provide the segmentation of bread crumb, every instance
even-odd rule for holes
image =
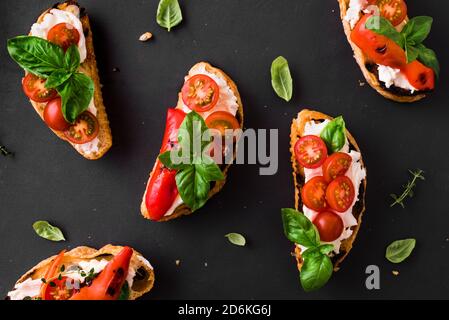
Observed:
[[[176,260],[175,262],[177,267],[178,266],[180,265],[180,260]]]
[[[359,80],[359,86],[362,87],[366,85],[367,84],[363,81]]]
[[[393,270],[392,273],[394,276],[398,276],[399,275],[399,271]]]
[[[145,42],[151,39],[153,36],[151,32],[146,32],[144,33],[139,37],[139,41],[144,42]]]
[[[206,261],[204,264],[205,267],[208,267],[208,263]]]
[[[117,67],[115,67],[111,70],[114,72],[120,72],[120,69]]]

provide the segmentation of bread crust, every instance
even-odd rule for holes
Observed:
[[[145,271],[146,275],[143,280],[138,280],[134,282],[130,290],[129,300],[134,300],[148,292],[152,289],[155,279],[154,270],[140,259],[144,258],[140,253],[133,249],[134,252],[131,259],[130,264],[132,266],[137,270],[142,267]],[[105,255],[116,255],[124,248],[121,246],[117,246],[109,244],[98,250],[85,246],[81,246],[73,249],[65,253],[61,264],[66,264],[75,263],[84,260],[90,260]],[[24,281],[29,278],[34,279],[39,279],[43,278],[47,270],[51,265],[56,256],[56,254],[40,262],[24,274],[16,283],[16,285]]]
[[[206,62],[200,62],[192,67],[192,69],[202,65],[204,65],[206,71],[215,74],[224,78],[234,94],[237,99],[238,109],[236,117],[239,122],[241,128],[243,129],[244,117],[243,106],[240,95],[238,91],[237,87],[233,80],[222,70],[214,67]],[[186,204],[180,204],[171,215],[165,216],[157,222],[165,222],[179,217],[184,215],[188,215],[192,213],[192,211]],[[221,168],[225,178],[223,180],[214,182],[214,185],[209,192],[208,199],[217,193],[222,189],[226,182],[228,170],[231,164],[227,164],[222,166]],[[143,216],[147,219],[149,219],[149,214],[148,210],[146,206],[145,200],[147,192],[147,186],[145,192],[142,199],[141,206],[141,212]],[[180,92],[178,102],[176,109],[182,109],[182,98]],[[151,173],[150,174],[148,181],[149,182],[153,173],[155,169],[156,164],[155,164]],[[235,149],[234,156],[233,160],[235,160],[236,154],[236,147]]]
[[[290,144],[291,159],[293,171],[293,176],[295,191],[295,207],[297,210],[301,210],[303,205],[301,199],[301,190],[304,185],[304,170],[297,161],[295,156],[294,147],[299,138],[303,136],[306,123],[312,121],[321,122],[325,120],[332,120],[333,118],[325,114],[315,111],[304,109],[299,113],[297,118],[293,120],[291,127]],[[362,217],[365,210],[365,196],[367,184],[367,179],[365,178],[360,185],[359,199],[353,207],[353,214],[358,222],[357,226],[352,227],[353,233],[349,238],[342,241],[339,254],[332,257],[334,267],[334,271],[338,271],[342,262],[350,252],[362,222]],[[360,149],[356,141],[347,129],[345,132],[351,148],[361,153]],[[294,254],[297,261],[298,269],[300,270],[302,266],[301,250],[299,246],[295,246],[295,250]],[[363,162],[363,157],[361,156],[360,161],[361,165],[366,169]]]
[[[426,94],[420,93],[409,95],[404,95],[398,94],[386,88],[378,79],[378,75],[368,70],[367,65],[375,63],[371,61],[364,54],[360,48],[356,44],[352,42],[351,37],[351,27],[349,23],[344,19],[346,15],[347,11],[349,7],[350,0],[338,0],[340,9],[341,18],[345,34],[350,45],[354,53],[354,57],[362,72],[368,84],[380,94],[386,98],[397,102],[404,103],[412,103],[420,100],[426,97]]]
[[[87,55],[86,60],[80,65],[80,71],[84,73],[92,79],[95,85],[94,94],[94,102],[97,109],[97,117],[99,124],[99,131],[98,135],[99,143],[98,152],[87,153],[75,148],[76,144],[70,142],[62,132],[51,129],[59,138],[65,141],[74,147],[77,152],[87,159],[91,160],[95,160],[99,159],[109,150],[112,145],[112,136],[106,111],[103,101],[100,81],[94,49],[92,32],[88,15],[84,12],[80,18],[85,36],[86,42]],[[68,6],[73,5],[79,6],[77,2],[72,0],[57,4],[42,13],[37,20],[37,22],[41,22],[46,14],[52,9],[66,10]],[[38,103],[30,100],[30,102],[43,121],[44,120],[43,115],[46,103]],[[83,11],[80,7],[81,12]]]

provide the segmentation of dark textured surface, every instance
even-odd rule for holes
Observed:
[[[244,0],[199,0],[181,1],[184,22],[170,33],[156,25],[155,16],[158,1],[82,0],[91,17],[104,97],[114,137],[114,146],[104,158],[96,162],[85,160],[68,145],[58,140],[39,119],[21,91],[20,82],[22,72],[8,57],[5,46],[7,38],[26,33],[41,11],[53,4],[49,1],[1,1],[0,49],[0,141],[17,153],[14,158],[0,157],[0,295],[4,296],[21,274],[41,260],[66,247],[85,245],[97,247],[110,243],[132,245],[151,260],[156,270],[156,288],[144,298],[155,299],[178,298],[388,298],[448,298],[449,239],[449,166],[447,146],[449,135],[448,61],[447,32],[449,25],[447,14],[449,7],[443,0],[408,1],[411,15],[430,15],[436,18],[432,33],[426,44],[438,53],[442,66],[441,81],[437,90],[430,98],[412,105],[401,105],[386,100],[366,86],[358,86],[362,76],[344,36],[336,0]],[[279,128],[279,173],[273,176],[259,176],[257,165],[233,166],[225,189],[197,213],[168,223],[160,224],[147,221],[140,216],[139,207],[147,177],[159,149],[167,106],[175,105],[183,77],[192,65],[203,59],[225,70],[237,83],[245,106],[246,126],[254,128]],[[327,287],[315,293],[305,294],[300,287],[294,260],[289,253],[293,246],[283,236],[279,208],[293,206],[293,187],[288,149],[291,120],[302,107],[315,108],[331,115],[342,114],[364,153],[369,175],[366,215],[354,249]],[[276,97],[271,88],[269,70],[271,62],[278,54],[288,58],[294,78],[294,97],[289,104]],[[407,209],[389,208],[389,193],[399,191],[408,178],[407,169],[417,167],[426,171],[426,181],[418,184],[415,197],[407,202]],[[397,267],[384,259],[385,247],[394,239],[417,237],[418,245],[410,259]],[[69,240],[64,243],[53,243],[37,237],[30,226],[37,219],[45,219],[61,227]],[[368,291],[365,287],[365,267],[376,263],[381,269],[381,291]],[[246,234],[248,245],[244,248],[232,246],[224,237],[229,231]],[[151,42],[141,43],[137,39],[146,30],[155,34]],[[399,277],[392,276],[392,270],[399,270]]]

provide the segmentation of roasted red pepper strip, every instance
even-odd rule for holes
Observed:
[[[83,287],[68,300],[117,300],[120,295],[121,289],[127,277],[131,258],[133,254],[133,249],[129,247],[124,247],[106,266],[101,272],[98,277],[93,280],[91,285]]]
[[[163,166],[161,162],[157,159],[156,167],[148,184],[147,188],[145,201],[147,209],[149,213],[149,218],[157,221],[161,219],[172,205],[178,194],[175,177],[176,175],[176,170],[171,170]],[[182,123],[186,115],[182,110],[176,109],[169,109],[167,114],[166,127],[160,152],[161,153],[171,150],[176,145],[177,141],[178,130]]]
[[[41,288],[41,298],[44,298],[44,294],[46,287],[48,284],[47,282],[49,281],[56,276],[57,276],[60,266],[65,254],[66,250],[62,250],[55,258],[52,263],[51,265],[45,274],[43,279],[45,279],[45,284],[43,281]]]

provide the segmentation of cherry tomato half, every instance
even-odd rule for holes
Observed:
[[[320,167],[323,163],[327,157],[327,148],[325,143],[320,137],[312,135],[308,135],[303,137],[296,142],[294,150],[296,158],[300,165],[305,168],[314,169]]]
[[[326,189],[328,185],[323,176],[318,176],[311,179],[303,186],[301,194],[304,205],[310,209],[319,212],[325,210],[327,206],[326,201]]]
[[[345,175],[352,163],[352,159],[351,156],[345,153],[337,152],[328,157],[325,161],[323,165],[323,175],[327,182],[330,182],[336,178],[336,177]]]
[[[44,286],[43,290],[43,294],[42,296],[43,300],[67,300],[74,294],[74,290],[73,286],[67,286],[67,282],[70,281],[67,277],[61,277],[47,282]]]
[[[62,113],[61,98],[57,98],[48,102],[44,110],[44,120],[47,125],[52,129],[58,131],[64,131],[68,129],[71,125],[65,119]]]
[[[352,182],[347,176],[338,177],[330,183],[326,191],[326,198],[327,202],[332,209],[338,212],[344,212],[348,210],[351,206],[354,200],[355,196],[355,191],[354,186]]]
[[[209,115],[205,121],[206,124],[208,128],[213,129],[220,131],[221,135],[225,137],[225,130],[235,130],[240,128],[240,125],[238,121],[231,113],[223,111],[218,111]]]
[[[219,98],[219,88],[217,84],[213,79],[206,75],[199,74],[194,76],[193,76],[186,81],[182,89],[182,98],[184,103],[192,110],[199,112],[204,112],[209,110],[214,107],[217,103]]]
[[[329,211],[325,211],[320,213],[314,218],[313,223],[317,228],[319,232],[320,236],[320,240],[326,242],[330,242],[334,241],[340,237],[342,233],[344,228],[344,224],[342,218],[337,214],[333,212]]]
[[[77,29],[73,25],[66,23],[59,23],[50,29],[47,36],[47,40],[61,47],[65,51],[72,45],[77,45],[80,39],[80,35]]]
[[[369,4],[376,5],[379,7],[380,13],[381,16],[387,19],[395,26],[396,26],[403,22],[407,15],[407,6],[404,0],[369,0]]]
[[[36,102],[41,103],[49,101],[53,99],[57,96],[57,92],[53,89],[49,89],[45,88],[45,84],[46,80],[39,77],[29,72],[22,80],[22,84],[23,90],[27,97],[32,100]]]
[[[88,111],[84,111],[81,115],[80,114],[74,124],[69,127],[64,133],[67,139],[73,143],[78,144],[82,144],[87,143],[93,140],[98,135],[99,129],[99,124],[97,118],[93,114]]]

